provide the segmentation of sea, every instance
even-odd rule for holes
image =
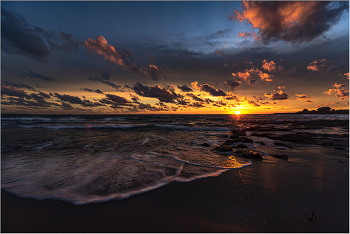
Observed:
[[[184,182],[189,183],[194,180],[217,176],[229,170],[243,170],[256,162],[252,159],[243,157],[233,152],[221,152],[214,149],[230,139],[234,131],[246,130],[246,137],[252,139],[253,143],[245,143],[247,149],[268,156],[277,148],[282,148],[286,146],[274,144],[274,140],[253,133],[266,133],[270,130],[276,135],[309,133],[325,136],[349,136],[349,115],[343,114],[321,115],[281,114],[259,115],[244,115],[1,115],[1,188],[22,197],[28,197],[40,200],[49,199],[60,200],[75,204],[84,204],[123,199],[159,188],[174,182]]]

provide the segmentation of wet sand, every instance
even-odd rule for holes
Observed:
[[[253,164],[246,168],[228,171],[217,177],[206,178],[184,183],[175,182],[159,189],[122,200],[102,203],[82,205],[73,205],[65,202],[54,200],[46,200],[40,201],[29,198],[20,198],[3,190],[1,192],[1,232],[8,232],[242,232],[349,232],[349,169],[348,138],[330,139],[337,144],[346,145],[346,150],[335,150],[333,146],[298,147],[286,150],[276,150],[272,153],[285,154],[289,157],[288,161],[266,156],[263,161],[256,161],[252,160]],[[310,220],[302,218],[310,218],[314,210],[317,217]]]

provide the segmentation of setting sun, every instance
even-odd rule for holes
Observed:
[[[241,114],[241,111],[235,111],[236,116],[237,115]]]

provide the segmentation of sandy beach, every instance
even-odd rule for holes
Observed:
[[[263,161],[253,161],[252,165],[245,168],[228,171],[217,177],[204,178],[187,183],[174,182],[162,188],[122,200],[82,205],[73,205],[66,202],[55,200],[45,200],[41,201],[29,198],[21,198],[2,190],[1,195],[1,232],[8,232],[333,232],[349,232],[349,175],[348,152],[344,150],[335,150],[333,146],[318,146],[312,147],[300,147],[296,149],[282,150],[276,149],[276,153],[283,153],[289,156],[288,161],[266,156]],[[348,138],[332,139],[339,144],[348,145]],[[310,220],[311,216],[313,212],[315,216]]]

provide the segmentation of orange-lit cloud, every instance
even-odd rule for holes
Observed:
[[[147,74],[154,80],[158,80],[159,72],[158,68],[153,64],[149,64],[149,68],[141,66],[137,67],[133,59],[131,52],[124,48],[122,48],[117,52],[114,46],[108,44],[107,40],[102,36],[96,36],[95,39],[89,38],[84,42],[83,46],[87,49],[88,53],[95,53],[107,60],[124,69],[130,70],[135,73],[142,73]]]
[[[266,81],[272,81],[272,79],[270,79],[274,76],[267,73],[264,73],[257,68],[253,68],[249,69],[246,69],[244,72],[232,73],[232,76],[237,77],[241,80],[245,81],[248,83],[253,83],[256,81],[252,79],[252,75],[257,75],[261,80]]]
[[[267,93],[266,93],[263,95],[271,99],[272,100],[284,100],[288,99],[289,96],[285,93],[283,91],[279,91],[279,92],[271,94]]]
[[[332,86],[338,89],[342,87],[343,87],[347,86],[344,84],[340,84],[336,83]]]
[[[349,79],[349,73],[343,73],[345,74],[340,74],[337,76],[344,78]]]
[[[284,71],[284,68],[282,66],[278,66],[278,68],[274,61],[272,61],[268,62],[267,60],[263,60],[262,64],[262,68],[265,70],[269,72],[273,72],[280,71],[280,72]]]
[[[295,94],[296,98],[296,99],[301,100],[307,100],[311,99],[311,97],[307,97],[307,95],[303,94]]]
[[[332,62],[329,60],[327,61],[326,59],[322,59],[318,61],[316,60],[315,60],[311,63],[310,64],[307,68],[309,70],[315,71],[319,71],[324,67],[326,66],[326,62]]]
[[[340,19],[342,12],[347,10],[348,6],[345,2],[334,7],[330,8],[329,6],[330,2],[314,2],[308,1],[304,2],[298,1],[277,1],[279,2],[263,1],[258,2],[252,1],[244,1],[242,4],[242,10],[240,11],[234,10],[234,13],[229,15],[229,20],[236,20],[240,22],[246,21],[247,23],[252,25],[252,30],[258,28],[257,39],[262,41],[265,45],[270,43],[268,42],[280,40],[295,43],[306,41],[311,41],[330,29],[331,26]],[[248,33],[240,33],[241,36],[248,36]]]
[[[89,37],[84,43],[83,46],[87,49],[88,53],[92,53],[94,52],[100,56],[121,67],[132,71],[137,72],[136,66],[132,59],[131,52],[125,49],[121,52],[117,52],[114,47],[114,46],[108,44],[107,40],[102,36],[97,36],[95,37],[96,41]]]
[[[344,99],[349,97],[349,91],[345,91],[344,89],[329,89],[328,91],[324,91],[324,94],[330,95],[334,94],[336,97],[340,97],[340,100],[346,100]]]

